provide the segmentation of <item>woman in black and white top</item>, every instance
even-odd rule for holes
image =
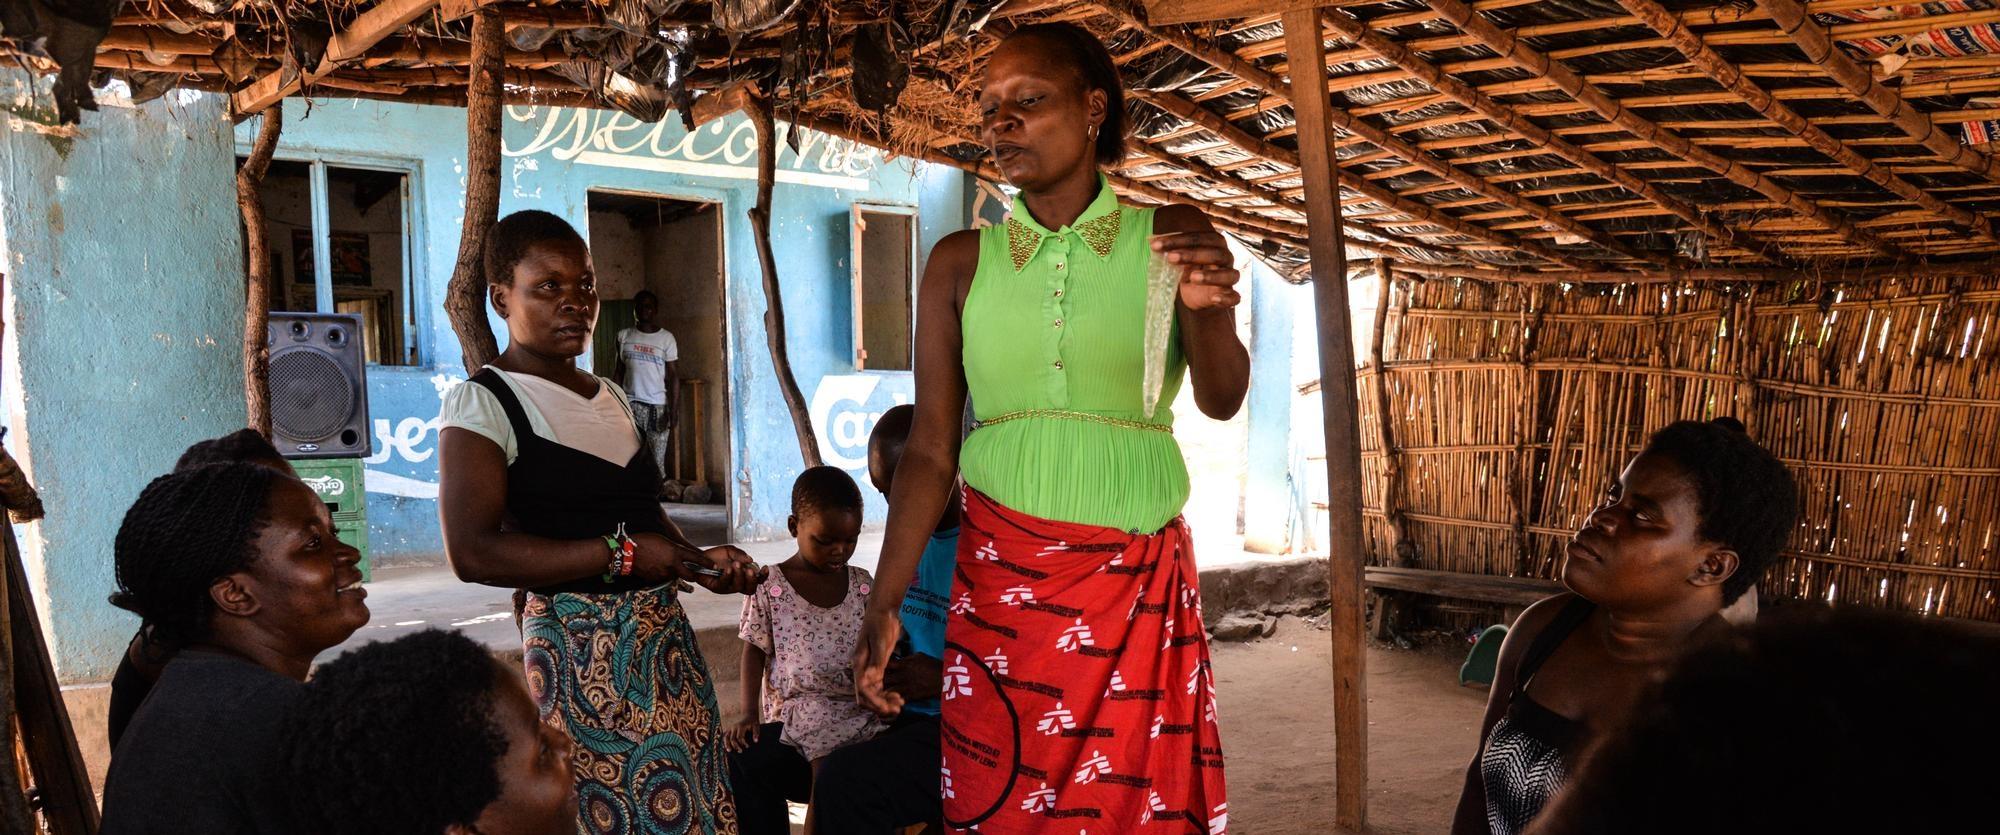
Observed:
[[[1729,627],[1723,610],[1751,588],[1788,536],[1796,518],[1797,492],[1790,475],[1776,458],[1745,435],[1741,423],[1725,418],[1710,422],[1679,421],[1653,434],[1644,450],[1630,462],[1572,539],[1560,572],[1568,592],[1537,603],[1520,616],[1504,642],[1483,725],[1480,747],[1469,768],[1453,826],[1454,835],[1523,833],[1562,788],[1584,747],[1619,719],[1636,694],[1693,643]]]
[[[657,464],[643,452],[629,402],[615,384],[576,368],[575,359],[588,348],[599,305],[587,246],[570,224],[546,212],[526,211],[503,218],[489,233],[485,258],[491,305],[508,326],[509,346],[495,361],[449,393],[442,409],[440,510],[448,559],[461,580],[527,590],[523,614],[526,675],[544,720],[562,726],[573,739],[581,833],[732,833],[737,831],[712,682],[676,593],[683,580],[697,582],[715,592],[738,593],[754,589],[762,571],[737,548],[697,549],[665,516],[656,498],[660,475]]]

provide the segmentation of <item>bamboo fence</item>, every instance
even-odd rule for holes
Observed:
[[[1734,416],[1790,467],[1800,487],[1800,517],[1787,548],[1762,581],[1763,594],[1858,604],[1955,618],[2000,621],[2000,316],[2000,275],[1895,278],[1846,286],[1811,282],[1723,285],[1712,283],[1570,287],[1444,280],[1398,280],[1381,321],[1377,353],[1359,370],[1367,547],[1375,563],[1480,574],[1553,578],[1569,536],[1651,432],[1675,420]]]

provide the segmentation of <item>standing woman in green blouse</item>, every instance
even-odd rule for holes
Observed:
[[[953,830],[1044,831],[1058,819],[1093,830],[1221,833],[1226,826],[1226,802],[1211,674],[1188,531],[1180,516],[1190,486],[1168,408],[1187,375],[1200,411],[1219,420],[1235,415],[1248,389],[1248,355],[1234,328],[1237,274],[1224,240],[1201,210],[1186,204],[1144,209],[1120,204],[1100,170],[1124,158],[1125,95],[1104,45],[1078,26],[1047,24],[1020,28],[991,54],[981,91],[982,135],[1001,171],[1020,191],[1007,224],[955,233],[935,246],[922,282],[917,340],[917,417],[894,488],[878,581],[855,655],[857,696],[865,706],[894,715],[904,699],[883,685],[898,633],[897,611],[927,540],[947,501],[963,501],[962,530],[944,661],[942,787],[946,822]],[[1155,255],[1180,268],[1178,288],[1169,285],[1154,305],[1169,338],[1148,358],[1148,261]],[[960,448],[960,415],[968,394],[978,423]],[[1146,402],[1148,366],[1157,370],[1157,410]]]

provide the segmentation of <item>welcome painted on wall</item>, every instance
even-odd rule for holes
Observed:
[[[672,119],[647,124],[621,112],[533,105],[507,107],[506,117],[510,124],[530,126],[533,136],[525,145],[515,146],[503,141],[503,154],[512,157],[529,157],[545,153],[557,160],[581,164],[707,177],[755,180],[756,129],[748,119],[717,119],[686,133],[669,129]],[[779,122],[781,131],[798,131],[797,151],[781,140],[776,156],[777,182],[837,189],[867,190],[868,178],[882,156],[879,149]]]

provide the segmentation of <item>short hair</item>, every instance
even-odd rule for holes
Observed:
[[[1117,166],[1125,157],[1125,137],[1128,126],[1125,91],[1118,67],[1102,41],[1086,29],[1071,23],[1056,22],[1031,24],[1017,29],[1002,40],[1035,39],[1051,45],[1067,57],[1087,91],[1091,89],[1103,90],[1107,99],[1106,114],[1095,141],[1095,158],[1103,166]]]
[[[177,472],[220,463],[284,463],[288,470],[290,465],[269,439],[255,429],[246,427],[233,433],[196,442],[185,450],[172,469]]]
[[[1955,831],[1990,816],[1981,763],[2000,743],[2000,716],[1990,708],[2000,697],[2000,638],[1984,628],[1874,610],[1794,602],[1768,612],[1754,625],[1688,651],[1584,757],[1561,797],[1546,811],[1536,830],[1556,835],[1703,833]]]
[[[1798,499],[1795,481],[1781,461],[1741,431],[1742,424],[1729,417],[1710,422],[1680,421],[1664,427],[1650,437],[1641,455],[1657,455],[1675,462],[1695,488],[1700,519],[1699,534],[1706,540],[1727,546],[1739,556],[1738,570],[1722,584],[1723,602],[1728,605],[1759,580],[1789,536],[1797,518]]]
[[[857,483],[844,471],[836,467],[823,465],[806,469],[795,481],[792,491],[792,515],[800,519],[829,510],[844,510],[859,513],[863,510],[863,499]]]
[[[148,637],[179,647],[206,637],[215,609],[209,589],[216,579],[244,569],[255,559],[254,540],[269,519],[269,497],[282,475],[270,468],[244,461],[206,465],[153,479],[127,511],[114,540],[114,565],[117,590],[109,597],[112,604],[140,615]]]
[[[648,289],[643,289],[635,293],[631,300],[636,304],[641,301],[651,301],[656,304],[658,303],[658,297],[654,292]]]
[[[483,266],[487,284],[511,284],[515,268],[532,245],[552,241],[565,241],[585,245],[583,238],[572,225],[557,215],[542,210],[525,210],[515,212],[501,219],[488,231],[484,245]]]
[[[428,629],[392,640],[364,645],[318,667],[289,718],[287,764],[299,819],[316,823],[320,835],[363,835],[367,833],[442,833],[451,825],[469,826],[501,794],[500,762],[509,748],[505,733],[496,721],[501,671],[490,652],[460,632]]]
[[[912,404],[898,404],[885,411],[877,420],[870,434],[868,448],[871,453],[878,452],[885,456],[891,469],[895,467],[912,430],[916,410]]]

